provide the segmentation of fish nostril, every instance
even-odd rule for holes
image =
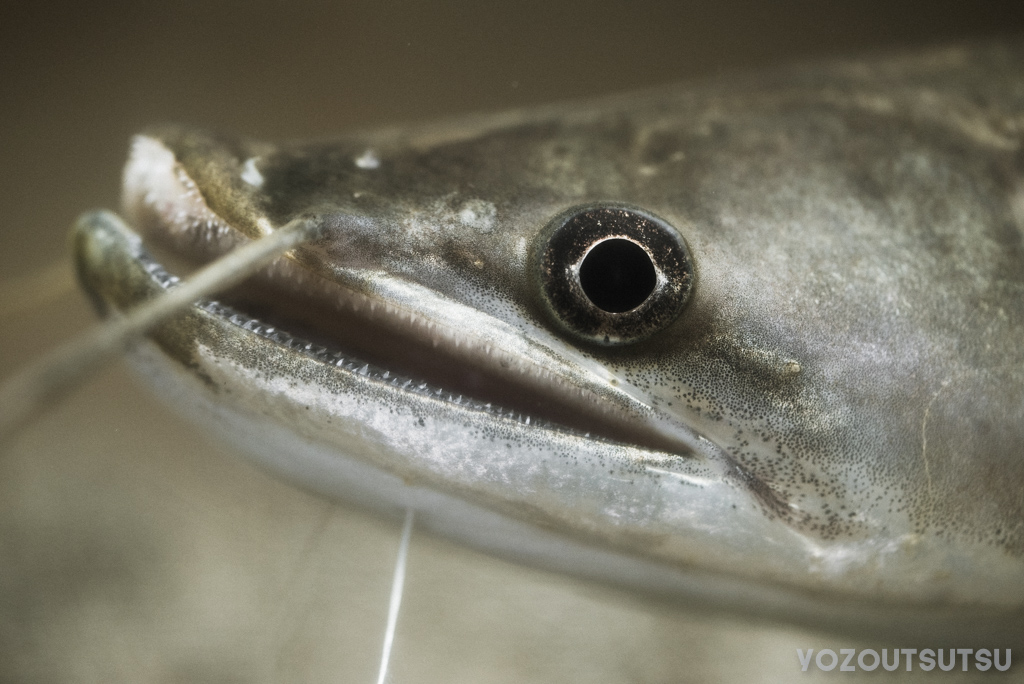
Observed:
[[[579,282],[585,294],[596,307],[611,313],[621,313],[634,309],[645,301],[653,293],[657,280],[655,268],[650,256],[639,244],[623,238],[613,238],[596,243],[584,257],[579,268]]]

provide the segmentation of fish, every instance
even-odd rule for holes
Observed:
[[[83,216],[73,236],[79,279],[99,309],[114,316],[177,285],[180,274],[299,219],[318,224],[321,235],[274,263],[257,278],[158,326],[132,354],[133,363],[162,398],[235,443],[269,469],[309,489],[387,513],[415,509],[418,526],[502,557],[678,603],[856,634],[1021,636],[1024,540],[1024,207],[1020,142],[1024,124],[1024,46],[1006,43],[807,67],[424,125],[354,133],[326,142],[274,144],[179,126],[159,126],[134,138],[125,173],[122,219],[103,211]]]

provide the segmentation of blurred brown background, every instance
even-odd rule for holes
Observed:
[[[78,212],[95,206],[116,207],[121,167],[130,134],[152,122],[181,121],[273,139],[330,135],[341,130],[590,95],[789,62],[1019,34],[1024,28],[1024,2],[726,1],[718,2],[308,2],[143,3],[122,1],[99,4],[4,3],[0,13],[0,377],[93,321],[83,298],[61,284],[66,267],[65,233]],[[168,413],[120,369],[112,369],[51,410],[0,455],[0,682],[368,682],[376,671],[398,524],[329,503],[272,479]],[[836,646],[831,637],[660,608],[622,594],[502,563],[422,535],[414,537],[406,599],[395,645],[394,682],[565,682],[788,681],[798,670],[794,648]]]

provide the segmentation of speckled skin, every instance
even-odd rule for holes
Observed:
[[[856,62],[411,128],[352,135],[329,143],[272,146],[175,128],[152,131],[144,144],[171,151],[185,200],[147,191],[137,152],[126,177],[126,213],[133,224],[151,234],[170,227],[175,247],[216,252],[235,241],[233,229],[253,238],[300,215],[321,220],[330,235],[274,269],[271,284],[293,283],[420,346],[435,344],[447,363],[475,364],[571,407],[654,437],[649,449],[616,444],[561,430],[543,414],[508,416],[469,399],[395,382],[370,365],[341,363],[333,350],[310,349],[215,308],[197,308],[153,334],[170,365],[147,365],[156,376],[178,368],[204,403],[226,407],[236,432],[258,424],[307,444],[317,458],[350,459],[572,543],[636,563],[637,571],[563,567],[542,553],[529,561],[623,584],[693,597],[707,588],[713,604],[735,587],[750,610],[784,615],[850,614],[855,624],[890,621],[893,613],[963,619],[968,614],[1000,627],[1020,623],[1024,602],[1024,197],[1021,140],[1024,130],[1024,48],[999,46],[939,51],[902,59]],[[681,233],[691,249],[696,275],[690,303],[671,325],[639,343],[617,347],[588,346],[562,334],[539,303],[531,256],[548,221],[570,206],[625,202],[663,218]],[[82,279],[95,297],[121,308],[161,287],[138,262],[138,245],[102,221],[93,221],[78,235]],[[275,466],[324,491],[332,488],[302,474],[291,453]],[[650,569],[697,581],[651,580]],[[515,540],[488,547],[515,557]]]

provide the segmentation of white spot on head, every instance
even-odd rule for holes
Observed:
[[[516,240],[515,251],[516,257],[519,259],[525,259],[527,255],[527,242],[525,237],[521,237]]]
[[[375,151],[371,149],[367,149],[363,154],[353,161],[358,168],[370,170],[379,168],[380,164],[380,160]]]
[[[459,219],[463,224],[477,229],[484,233],[488,232],[492,229],[496,215],[496,207],[490,202],[477,199],[470,199],[463,204],[458,214]]]
[[[244,163],[241,178],[243,181],[256,188],[260,188],[264,182],[264,178],[256,166],[257,158],[248,158]]]
[[[166,198],[178,195],[181,191],[175,175],[176,160],[173,153],[158,140],[142,135],[133,137],[128,161],[124,172],[123,189],[124,195],[123,202],[130,215],[139,205],[155,206],[160,201],[167,202]],[[136,219],[133,215],[128,219]]]
[[[261,235],[269,235],[274,232],[274,228],[270,221],[265,217],[258,217],[256,220],[257,227],[259,228]]]

